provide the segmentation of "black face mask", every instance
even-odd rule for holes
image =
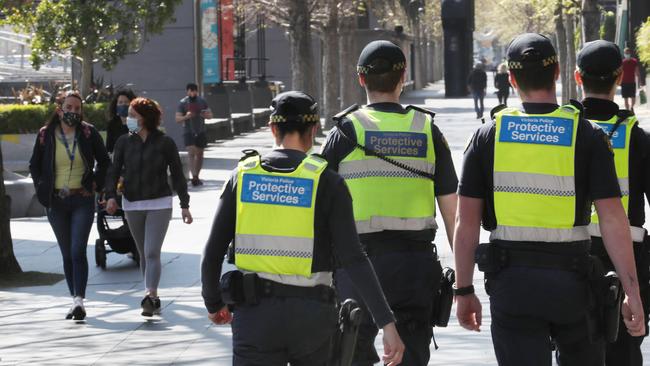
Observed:
[[[189,99],[191,102],[195,102],[197,98],[197,96],[190,96]]]
[[[69,112],[64,112],[61,121],[71,127],[78,126],[81,122],[81,116],[79,113]]]

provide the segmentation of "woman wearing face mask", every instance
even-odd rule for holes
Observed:
[[[88,274],[88,266],[86,252],[88,238],[94,219],[94,192],[101,191],[110,162],[101,136],[92,125],[83,121],[82,100],[79,94],[73,92],[67,94],[62,103],[38,134],[30,162],[30,171],[36,190],[38,200],[47,208],[47,215],[54,232],[63,257],[64,272],[70,293],[73,298],[73,304],[65,319],[83,320],[86,314],[83,302],[85,296]]]
[[[126,125],[126,119],[128,115],[128,110],[130,102],[135,98],[135,94],[129,89],[125,89],[117,92],[109,107],[110,120],[107,125],[107,129],[106,148],[109,153],[113,152],[115,143],[120,136],[128,133],[128,129]]]
[[[189,225],[193,220],[189,210],[189,198],[186,179],[183,173],[178,150],[173,140],[158,129],[161,119],[161,109],[155,101],[145,98],[135,98],[130,104],[127,120],[127,125],[131,133],[120,137],[116,142],[113,158],[113,164],[109,170],[106,183],[107,212],[112,215],[118,207],[116,200],[116,184],[121,172],[123,179],[123,189],[122,204],[130,230],[135,240],[140,257],[140,268],[144,277],[146,292],[141,304],[143,316],[151,316],[160,312],[160,300],[158,296],[158,288],[161,272],[160,254],[165,235],[172,215],[172,192],[167,179],[168,167],[171,174],[174,189],[179,196],[183,221]]]

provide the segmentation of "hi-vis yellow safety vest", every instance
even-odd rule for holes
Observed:
[[[610,139],[614,154],[615,166],[622,197],[622,203],[626,212],[628,212],[629,204],[629,166],[631,130],[638,121],[635,116],[630,116],[621,122],[612,135]],[[593,236],[601,237],[598,216],[592,206],[592,212],[591,223],[589,226],[589,233]],[[606,121],[591,120],[596,123],[609,135],[619,118],[617,115]],[[630,226],[632,238],[634,242],[643,242],[645,237],[645,228]]]
[[[344,178],[352,196],[355,221],[358,233],[368,233],[386,230],[412,230],[435,229],[435,206],[434,181],[388,163],[375,156],[366,155],[364,150],[356,148],[339,164],[339,174]],[[404,114],[382,112],[369,109],[361,109],[347,115],[353,124],[359,144],[409,166],[433,175],[435,171],[435,154],[432,140],[431,119],[427,114],[413,109]]]
[[[564,242],[588,240],[589,236],[586,226],[574,226],[576,209],[575,172],[574,162],[576,137],[580,114],[578,109],[570,104],[559,108],[552,113],[540,115],[529,115],[512,108],[506,108],[496,114],[496,127],[493,176],[494,184],[494,202],[497,224],[496,229],[492,231],[490,240],[498,240],[549,242]]]
[[[317,189],[321,175],[328,163],[323,159],[314,155],[306,157],[292,173],[267,172],[261,165],[260,156],[256,155],[240,161],[238,169],[235,245],[235,266],[244,271],[257,272],[262,277],[282,283],[307,286],[312,286],[319,283],[309,281],[312,277],[312,264],[314,248],[314,223]],[[296,277],[303,278],[296,283]]]

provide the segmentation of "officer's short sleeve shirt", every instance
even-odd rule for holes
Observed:
[[[606,135],[599,127],[585,119],[581,119],[578,126],[575,149],[576,214],[575,221],[576,226],[585,225],[590,222],[591,206],[592,200],[620,197],[620,192],[613,159],[613,154]],[[469,141],[465,151],[461,176],[458,191],[459,195],[485,200],[483,219],[483,225],[486,230],[492,230],[496,228],[496,220],[493,190],[494,150],[496,128],[495,123],[490,123],[483,126],[476,131]],[[524,103],[525,112],[531,114],[546,114],[552,112],[559,107],[555,104],[539,103]]]

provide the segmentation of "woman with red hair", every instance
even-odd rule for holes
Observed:
[[[158,129],[162,114],[158,103],[148,98],[137,98],[131,101],[126,122],[130,133],[122,136],[115,142],[113,164],[108,173],[106,182],[107,212],[112,215],[117,209],[116,188],[120,173],[123,177],[123,190],[122,205],[139,253],[140,261],[140,268],[145,280],[145,295],[141,303],[143,316],[152,316],[160,312],[160,300],[157,292],[161,274],[161,263],[160,258],[162,245],[172,216],[172,190],[168,183],[167,174],[168,168],[171,174],[172,184],[179,197],[183,221],[189,225],[193,220],[189,210],[189,198],[186,179],[183,173],[178,150],[173,140]]]

